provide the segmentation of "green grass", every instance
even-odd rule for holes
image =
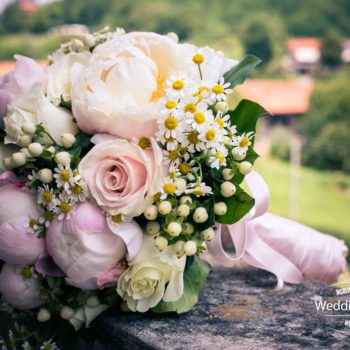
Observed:
[[[331,172],[323,172],[304,167],[301,167],[299,173],[298,208],[298,214],[297,221],[329,234],[336,236],[345,240],[348,246],[350,246],[350,176]],[[260,159],[256,165],[256,170],[263,176],[269,187],[271,193],[270,212],[283,216],[288,217],[288,205],[290,174],[290,167],[288,163],[269,158],[271,159]]]

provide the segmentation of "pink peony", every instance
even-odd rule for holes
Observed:
[[[35,234],[28,233],[28,225],[31,218],[37,219],[39,215],[33,195],[19,188],[13,184],[7,184],[0,187],[0,259],[11,264],[21,265],[34,264],[37,260],[44,249],[44,241],[36,237]]]

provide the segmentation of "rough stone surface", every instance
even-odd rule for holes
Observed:
[[[273,289],[276,283],[275,278],[269,273],[248,268],[239,269],[219,269],[210,274],[199,303],[192,312],[181,315],[139,315],[130,313],[118,314],[113,311],[107,312],[95,321],[90,331],[82,335],[86,342],[85,347],[91,349],[150,349],[169,350],[192,349],[238,349],[342,349],[349,348],[350,329],[345,325],[345,321],[350,319],[350,311],[329,312],[316,310],[314,296],[321,296],[329,302],[349,300],[349,295],[337,296],[334,288],[315,282],[308,281],[301,285],[287,285],[280,292]]]

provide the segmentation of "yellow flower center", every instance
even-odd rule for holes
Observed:
[[[195,64],[200,64],[204,62],[204,56],[201,54],[195,54],[192,59]]]
[[[224,120],[221,118],[217,118],[216,121],[220,128],[221,129],[223,129],[225,124]]]
[[[32,229],[37,223],[37,221],[35,219],[31,218],[29,222],[29,225]]]
[[[193,190],[192,193],[198,196],[203,196],[205,194],[203,190],[199,188],[197,188]]]
[[[69,213],[71,209],[70,204],[66,202],[62,202],[60,205],[60,211],[65,214]]]
[[[162,193],[157,192],[159,193],[156,193],[153,197],[153,202],[158,202],[160,200],[161,194]]]
[[[197,124],[201,124],[205,122],[206,120],[206,118],[204,114],[200,112],[198,112],[194,114],[194,119]]]
[[[113,215],[112,217],[112,221],[118,224],[122,222],[122,218],[121,214],[116,214],[118,215]]]
[[[198,90],[200,94],[205,91],[209,91],[209,88],[206,86],[200,86],[198,89]]]
[[[145,137],[142,137],[139,141],[138,145],[143,149],[145,149],[149,147],[150,145],[151,144],[149,139]]]
[[[175,185],[171,183],[168,183],[163,186],[163,189],[166,194],[170,194],[170,195],[175,193],[176,189],[176,186]]]
[[[60,173],[60,177],[62,181],[67,182],[69,181],[70,175],[69,171],[67,170],[62,170]]]
[[[243,148],[247,146],[248,145],[250,141],[248,137],[243,137],[239,143],[239,146]]]
[[[175,117],[171,116],[170,116],[165,120],[165,124],[166,128],[170,130],[174,130],[178,125],[178,121]]]
[[[72,193],[77,195],[81,194],[82,190],[82,188],[78,185],[77,184],[75,185],[70,187],[70,188],[72,192]]]
[[[32,272],[28,266],[25,266],[22,270],[22,274],[23,278],[28,279],[30,279],[32,276]]]
[[[200,101],[203,99],[202,95],[198,92],[193,94],[192,95],[192,96],[198,98],[199,102]]]
[[[46,191],[45,191],[42,196],[42,198],[46,203],[50,203],[52,200],[52,196],[50,192]]]
[[[193,103],[189,103],[185,105],[184,110],[185,112],[189,112],[192,113],[196,112],[196,105]]]
[[[74,170],[73,175],[75,177],[79,176],[80,175],[78,170]]]
[[[215,158],[219,159],[220,164],[223,164],[225,160],[225,156],[221,154],[221,153],[217,151],[214,156],[215,156]]]
[[[179,169],[181,173],[186,175],[190,172],[190,168],[187,164],[183,163],[182,163],[179,165]]]
[[[184,88],[184,81],[182,80],[177,80],[172,83],[172,88],[176,90],[180,90]]]
[[[207,141],[212,141],[215,137],[216,135],[216,131],[212,129],[210,129],[206,132],[205,137]]]
[[[170,109],[174,109],[177,105],[178,104],[174,101],[168,101],[167,103],[166,101],[165,107],[170,110]]]
[[[173,171],[169,173],[169,175],[171,179],[175,179],[177,174],[175,173],[177,172]]]
[[[43,216],[46,222],[47,221],[52,221],[53,219],[53,214],[49,211],[45,211],[43,215]]]
[[[224,88],[220,85],[215,85],[212,87],[212,91],[216,94],[222,94],[224,92]]]
[[[174,151],[170,151],[168,156],[171,161],[174,161],[178,159],[179,154],[178,150],[172,150]]]
[[[187,137],[190,143],[195,145],[199,143],[201,141],[198,138],[198,133],[194,131],[190,132],[187,136]]]

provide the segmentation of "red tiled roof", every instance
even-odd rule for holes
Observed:
[[[239,94],[243,97],[254,101],[260,104],[272,114],[281,115],[303,114],[307,112],[309,108],[309,102],[313,87],[313,83],[311,79],[305,78],[294,80],[248,80],[241,86],[237,88]]]
[[[294,51],[301,48],[309,48],[318,49],[318,51],[321,47],[321,40],[318,38],[308,37],[304,37],[302,38],[293,38],[288,40],[287,43],[287,47],[289,51]]]
[[[38,11],[39,7],[33,0],[21,0],[20,4],[20,8],[23,12],[30,13],[36,13]]]

